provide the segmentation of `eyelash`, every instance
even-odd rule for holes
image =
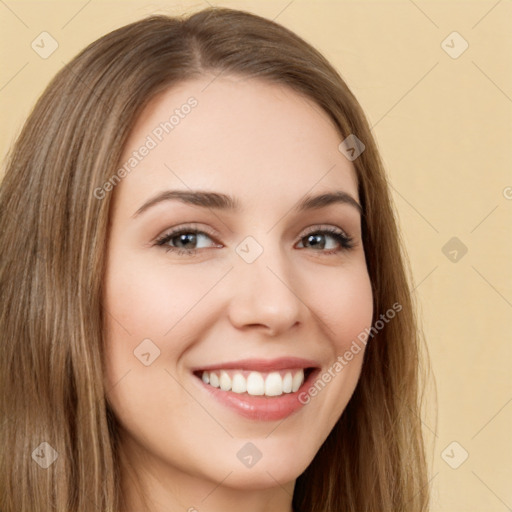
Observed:
[[[211,238],[213,237],[213,234],[199,230],[191,226],[183,226],[158,238],[154,244],[163,248],[168,252],[172,252],[180,256],[183,255],[196,255],[200,249],[184,249],[170,246],[164,247],[168,242],[174,238],[184,234],[204,234]],[[317,228],[310,231],[301,237],[300,241],[313,234],[326,234],[330,235],[340,244],[341,248],[321,251],[314,251],[326,255],[334,255],[340,252],[349,250],[354,247],[353,238],[347,235],[340,230],[333,228],[325,228],[321,229]]]

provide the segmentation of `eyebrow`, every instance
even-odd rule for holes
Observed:
[[[168,190],[157,194],[145,202],[132,216],[133,219],[157,204],[168,201],[177,200],[184,203],[205,208],[218,210],[231,211],[238,213],[242,210],[241,204],[237,199],[232,196],[216,192],[193,190],[186,191],[182,190]],[[298,213],[310,210],[323,208],[333,204],[345,204],[355,207],[361,215],[363,210],[360,204],[349,194],[343,191],[332,191],[334,192],[323,193],[315,196],[307,195],[293,208]]]

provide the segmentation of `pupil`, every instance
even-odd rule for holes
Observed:
[[[312,240],[313,242],[313,246],[317,245],[317,244],[323,247],[326,244],[322,244],[322,242],[318,239],[323,235],[314,235],[314,234],[308,236],[308,241],[310,244]],[[316,244],[315,242],[316,239]]]
[[[192,238],[192,242],[196,241],[195,240],[195,234],[184,234],[180,235],[180,242],[187,242],[187,239],[190,239],[188,240],[189,242],[191,237]]]

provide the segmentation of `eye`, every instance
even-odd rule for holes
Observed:
[[[314,252],[325,254],[335,254],[344,250],[348,250],[354,247],[353,239],[342,231],[334,228],[326,228],[320,229],[316,228],[302,237],[300,242],[304,248],[303,240],[307,242],[305,243],[311,247],[318,247],[321,249]],[[330,248],[329,250],[324,250],[328,244],[324,240],[330,238],[335,241],[335,246],[338,245],[339,247]]]
[[[311,230],[299,240],[299,248],[313,248],[315,252],[325,255],[335,254],[345,250],[349,250],[354,246],[353,239],[341,230],[332,227],[326,228],[317,228]],[[209,239],[213,241],[213,236],[204,231],[199,230],[192,226],[181,226],[181,227],[163,235],[155,241],[155,245],[162,247],[168,252],[172,252],[178,255],[196,255],[200,249],[208,249],[208,245],[201,247],[197,247],[201,240]],[[326,242],[326,239],[334,240],[334,244]],[[223,247],[219,244],[217,245],[213,244],[209,247]]]
[[[204,247],[195,247],[201,239],[208,238],[212,240],[211,236],[205,232],[189,226],[183,226],[162,236],[155,241],[155,245],[164,247],[166,251],[176,252],[179,255],[194,254],[201,248],[206,248]]]

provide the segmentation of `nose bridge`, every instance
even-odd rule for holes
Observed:
[[[259,324],[267,326],[276,332],[291,326],[299,320],[302,304],[293,285],[298,282],[293,276],[293,267],[284,250],[278,242],[274,240],[272,234],[258,235],[262,243],[252,236],[248,236],[236,248],[235,268],[233,277],[234,281],[232,296],[231,311],[232,321],[239,326],[253,324]]]

